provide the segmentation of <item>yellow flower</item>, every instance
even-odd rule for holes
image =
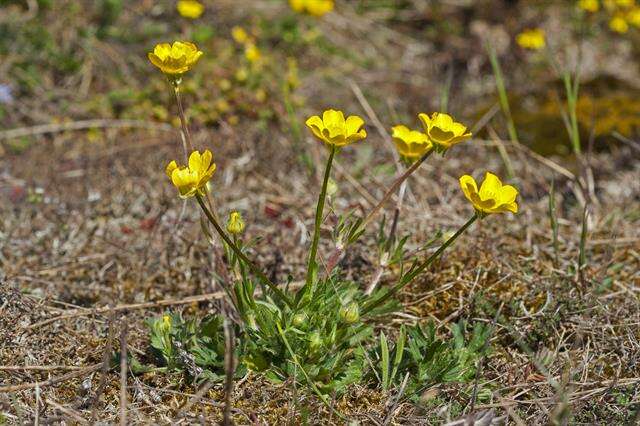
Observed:
[[[444,151],[456,144],[470,138],[472,135],[462,123],[455,122],[451,116],[445,113],[434,112],[431,117],[424,113],[420,113],[418,117],[422,123],[426,133],[430,140],[440,151]]]
[[[289,0],[289,4],[294,11],[301,13],[306,13],[316,17],[320,17],[329,12],[333,10],[334,6],[334,0]]]
[[[209,150],[205,150],[201,155],[199,151],[193,151],[189,157],[188,166],[178,166],[175,161],[171,161],[167,166],[165,172],[179,192],[181,198],[187,198],[192,197],[197,194],[204,195],[206,192],[206,185],[213,175],[216,169],[216,164],[212,162],[212,154]]]
[[[518,209],[516,198],[518,194],[518,190],[514,187],[510,185],[503,185],[499,178],[490,172],[486,172],[485,178],[479,190],[476,182],[472,176],[464,175],[459,179],[460,185],[466,197],[473,205],[476,210],[484,214],[510,212],[517,213]]]
[[[315,116],[310,117],[305,123],[316,137],[327,144],[339,147],[345,146],[357,141],[364,139],[367,135],[366,131],[362,128],[364,125],[364,121],[361,117],[353,115],[345,119],[343,112],[331,109],[324,112],[322,118]]]
[[[193,0],[179,0],[176,6],[177,10],[181,16],[191,19],[197,19],[203,14],[204,10],[204,5],[197,1]]]
[[[392,139],[402,159],[410,163],[411,163],[417,160],[433,147],[432,143],[429,139],[427,135],[419,131],[412,130],[403,125],[397,125],[392,128]]]
[[[578,5],[579,8],[588,12],[589,12],[593,13],[598,11],[600,6],[598,0],[579,0]]]
[[[236,211],[230,213],[227,223],[227,231],[232,234],[238,234],[242,233],[245,227],[245,224],[242,217],[240,213]]]
[[[625,33],[628,31],[629,27],[628,23],[624,18],[624,17],[620,15],[616,15],[618,16],[614,16],[609,22],[609,25],[610,29],[618,33]]]
[[[249,37],[247,33],[242,27],[238,26],[234,26],[231,33],[233,38],[237,43],[242,44],[246,43],[249,39]]]
[[[540,29],[533,29],[524,31],[517,35],[516,42],[523,48],[533,50],[539,50],[545,47],[546,43],[544,30]]]
[[[255,44],[251,43],[248,43],[245,47],[245,56],[246,58],[250,63],[254,63],[258,62],[261,58],[261,53],[260,51]]]
[[[193,43],[176,41],[172,45],[168,43],[162,43],[155,46],[154,51],[148,53],[149,60],[164,73],[168,76],[178,78],[184,73],[191,69],[203,54]]]

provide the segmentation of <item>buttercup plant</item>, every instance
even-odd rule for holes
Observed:
[[[516,189],[489,173],[480,188],[469,175],[459,178],[464,194],[476,209],[474,215],[425,260],[414,259],[411,268],[402,271],[396,284],[388,288],[365,293],[353,282],[344,280],[334,270],[341,255],[331,255],[325,265],[326,275],[319,277],[318,249],[333,161],[342,148],[357,147],[367,136],[364,119],[356,115],[346,116],[341,110],[329,109],[318,115],[314,115],[305,120],[309,131],[327,150],[327,160],[316,206],[313,234],[309,251],[304,285],[297,291],[273,282],[250,257],[241,237],[246,225],[239,212],[231,212],[224,228],[213,211],[210,186],[216,170],[212,151],[191,149],[185,165],[172,160],[164,170],[181,198],[196,200],[204,216],[223,243],[228,264],[234,273],[224,287],[241,322],[235,330],[237,344],[221,337],[223,321],[216,315],[200,321],[185,321],[179,316],[166,316],[149,322],[152,335],[152,345],[169,368],[184,368],[194,379],[232,377],[234,371],[221,371],[230,364],[221,362],[221,341],[231,345],[226,357],[232,352],[241,360],[241,367],[236,372],[251,370],[263,372],[273,380],[281,381],[291,377],[304,380],[312,391],[329,406],[326,395],[331,392],[343,392],[347,386],[367,376],[366,346],[374,344],[371,320],[398,307],[392,296],[409,284],[437,259],[473,222],[492,213],[517,212]],[[442,153],[472,137],[466,126],[447,114],[437,112],[430,115],[419,114],[425,132],[413,130],[401,125],[393,127],[393,141],[408,167],[393,183],[379,202],[364,218],[340,217],[335,235],[343,251],[363,234],[366,227],[398,188],[434,151]],[[177,91],[181,77],[202,54],[193,44],[177,42],[177,47],[160,44],[148,58],[169,77]],[[404,263],[404,238],[393,250],[393,262]],[[177,98],[185,139],[191,141],[179,96]],[[416,358],[418,364],[411,364],[411,369],[429,369],[430,359]],[[464,378],[472,367],[461,361],[455,377]],[[237,29],[233,37],[244,38]],[[420,347],[417,340],[408,347]],[[256,283],[263,290],[258,295]]]

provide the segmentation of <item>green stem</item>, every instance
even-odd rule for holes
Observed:
[[[459,236],[479,218],[479,214],[477,213],[472,217],[463,225],[459,228],[457,232],[448,239],[434,253],[421,264],[413,269],[401,278],[400,282],[386,292],[378,298],[367,303],[363,308],[362,315],[365,315],[372,310],[382,304],[392,296],[411,282],[437,259]]]
[[[577,116],[577,103],[579,83],[577,74],[573,83],[572,78],[568,71],[564,73],[564,83],[567,96],[567,105],[569,116],[569,124],[570,126],[569,131],[573,149],[576,154],[581,154],[581,147]]]
[[[314,230],[314,234],[309,256],[307,270],[306,285],[308,286],[313,284],[316,266],[316,258],[319,241],[320,232],[327,189],[328,182],[333,161],[337,148],[332,144],[325,169],[322,187],[318,200],[316,211]]]
[[[262,282],[266,285],[280,298],[290,307],[294,307],[292,303],[286,295],[252,262],[248,258],[226,234],[217,221],[211,212],[207,207],[201,195],[197,193],[196,198],[201,208],[216,231],[225,242],[234,252]]]
[[[494,75],[496,86],[498,90],[501,108],[507,121],[507,127],[510,138],[514,142],[519,142],[517,132],[511,111],[503,76],[499,61],[496,53],[492,46],[487,45],[487,48]]]

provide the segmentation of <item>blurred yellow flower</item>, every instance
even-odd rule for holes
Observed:
[[[195,196],[197,194],[204,195],[206,192],[206,185],[213,175],[216,169],[216,164],[212,162],[212,154],[209,150],[205,150],[201,155],[199,151],[193,151],[189,157],[188,166],[178,166],[175,161],[171,161],[167,166],[165,172],[179,192],[181,198],[187,198]]]
[[[260,51],[255,44],[251,43],[249,43],[245,45],[245,56],[247,60],[251,63],[255,63],[258,62],[261,58],[261,53]]]
[[[334,6],[334,0],[289,0],[289,4],[293,10],[299,13],[306,13],[316,17],[320,17],[333,10]]]
[[[544,30],[538,28],[524,31],[517,35],[516,42],[523,48],[533,50],[539,50],[545,47],[546,43]]]
[[[445,113],[434,112],[431,117],[424,113],[420,113],[418,117],[422,123],[427,135],[433,144],[441,151],[443,151],[458,143],[470,138],[472,135],[462,123],[455,122],[451,116]]]
[[[195,44],[188,42],[175,41],[172,45],[168,43],[163,43],[156,45],[153,51],[148,53],[149,60],[164,73],[168,76],[178,78],[184,73],[191,69],[204,53],[198,50]]]
[[[419,131],[412,130],[403,125],[397,125],[392,128],[392,139],[400,155],[404,161],[411,163],[417,160],[433,147],[432,143],[429,139],[427,135]]]
[[[609,22],[609,26],[612,31],[623,34],[624,33],[628,32],[629,27],[628,23],[622,15],[615,15]]]
[[[633,6],[635,2],[635,0],[616,0],[616,5],[621,8],[627,8]]]
[[[330,109],[324,112],[322,118],[315,116],[310,117],[306,122],[306,124],[315,136],[326,144],[341,147],[366,138],[367,134],[363,128],[364,124],[364,120],[360,117],[355,115],[349,116],[346,120],[342,111]]]
[[[246,43],[249,39],[249,37],[247,33],[242,27],[238,26],[234,26],[231,31],[232,37],[237,43],[242,44]]]
[[[470,201],[476,210],[484,214],[510,212],[517,213],[518,209],[516,198],[518,194],[518,190],[514,187],[510,185],[503,185],[499,178],[490,172],[486,172],[485,178],[479,190],[476,182],[472,176],[464,175],[458,180],[466,198]]]
[[[600,6],[600,5],[598,0],[579,0],[578,5],[579,8],[588,12],[589,12],[593,13],[598,11]]]
[[[627,19],[628,23],[636,27],[640,27],[640,7],[634,7],[633,9],[628,12]]]
[[[229,216],[227,223],[227,231],[232,234],[239,234],[243,232],[245,227],[245,224],[241,215],[238,211],[232,211]]]
[[[179,0],[176,6],[177,10],[181,16],[191,19],[197,19],[203,14],[204,10],[204,5],[197,1],[193,0]]]

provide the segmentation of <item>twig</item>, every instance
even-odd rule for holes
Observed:
[[[115,312],[111,306],[108,309],[110,313],[109,317],[107,342],[104,349],[101,367],[102,370],[99,384],[95,394],[91,399],[90,405],[92,410],[91,415],[91,422],[94,423],[97,417],[97,403],[106,385],[106,379],[110,364],[110,360],[115,332]]]
[[[127,402],[127,333],[128,331],[126,319],[121,322],[122,328],[120,338],[120,423],[122,426],[126,426],[127,422],[126,412]]]
[[[349,80],[348,83],[356,97],[381,136],[387,143],[386,145],[390,151],[393,157],[397,172],[401,172],[403,167],[402,166],[398,152],[393,147],[393,143],[391,137],[379,119],[377,115],[367,100],[359,86],[353,80]]]
[[[383,425],[387,425],[389,424],[396,409],[404,393],[410,374],[411,373],[407,372],[395,397],[393,403],[383,421]]]
[[[45,399],[46,403],[67,416],[71,417],[77,422],[81,424],[90,424],[87,420],[83,418],[74,410],[72,410],[59,404],[55,401],[51,399]]]
[[[225,292],[218,292],[192,296],[182,299],[167,299],[154,302],[149,302],[121,305],[113,307],[106,307],[90,309],[80,309],[65,313],[31,325],[27,329],[35,329],[53,322],[65,319],[83,316],[88,316],[101,314],[109,312],[112,308],[114,312],[152,308],[186,304],[210,300],[219,299],[225,296]]]
[[[215,382],[211,381],[212,380],[207,380],[204,385],[203,384],[196,394],[192,395],[190,399],[181,407],[179,409],[174,418],[172,424],[177,424],[183,412],[187,412],[193,405],[200,401],[209,390],[214,386]]]
[[[44,371],[67,370],[81,370],[87,367],[74,366],[54,365],[49,366],[0,366],[0,371]]]
[[[94,119],[91,120],[84,120],[66,123],[47,124],[11,129],[0,132],[0,140],[5,139],[12,139],[26,136],[30,136],[68,131],[92,129],[95,128],[137,128],[167,131],[167,132],[174,131],[173,127],[167,124],[136,120]]]
[[[19,391],[33,389],[37,387],[41,388],[49,386],[75,378],[87,374],[97,371],[102,367],[103,363],[98,363],[80,370],[71,372],[61,376],[52,378],[42,382],[4,386],[0,387],[0,393],[16,392]]]

